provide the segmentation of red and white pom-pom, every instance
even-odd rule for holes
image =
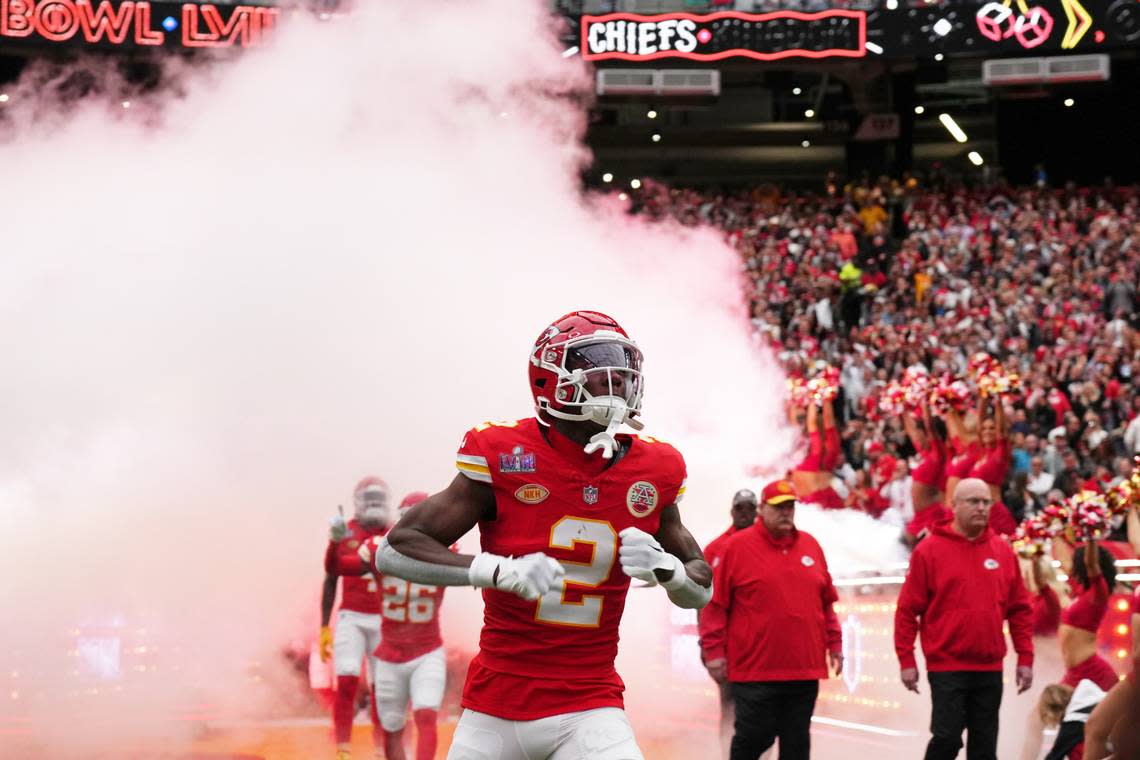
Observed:
[[[878,407],[881,412],[887,416],[898,417],[907,413],[907,394],[906,390],[901,384],[891,382],[883,391],[879,398]]]
[[[934,414],[944,416],[951,411],[961,411],[957,398],[960,390],[965,384],[960,381],[955,381],[951,375],[945,374],[932,381],[928,396],[928,401]],[[959,387],[954,385],[960,383]]]
[[[1069,522],[1072,528],[1074,537],[1079,540],[1086,540],[1090,538],[1099,539],[1108,534],[1110,530],[1110,514],[1104,495],[1091,491],[1081,491],[1069,498],[1068,502],[1070,510]]]
[[[968,385],[962,380],[951,380],[947,377],[942,379],[931,393],[930,398],[932,409],[936,414],[944,415],[951,411],[961,414],[966,412],[970,404],[972,393]]]
[[[825,364],[814,377],[807,381],[806,387],[809,403],[820,404],[833,400],[838,394],[840,375],[838,368]]]
[[[837,393],[838,388],[830,382],[826,377],[819,375],[808,381],[806,387],[810,403],[819,404],[834,399]]]
[[[979,352],[970,357],[967,366],[967,371],[970,376],[976,379],[985,374],[989,373],[997,363],[995,359],[987,353]]]
[[[808,405],[808,395],[805,381],[800,377],[788,377],[787,383],[789,398],[789,403],[796,408],[806,408]]]
[[[928,373],[912,369],[907,369],[902,377],[901,385],[904,390],[905,402],[908,409],[912,411],[919,411],[928,401],[933,384],[932,379]]]
[[[1069,527],[1071,510],[1067,503],[1048,505],[1037,515],[1032,518],[1034,528],[1042,538],[1053,538],[1061,534]]]

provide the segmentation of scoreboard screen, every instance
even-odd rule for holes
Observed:
[[[829,10],[812,13],[785,11],[758,14],[731,12],[704,14],[673,13],[657,15],[613,14],[581,17],[579,46],[585,60],[650,61],[669,58],[703,62],[730,59],[775,60],[789,58],[929,57],[941,52],[945,56],[1087,53],[1140,44],[1140,0],[993,0],[980,4],[865,10]]]

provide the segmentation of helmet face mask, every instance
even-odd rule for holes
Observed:
[[[366,527],[375,528],[387,527],[391,521],[391,514],[387,484],[379,478],[370,475],[359,482],[354,491],[354,516],[357,522]]]
[[[562,356],[562,375],[555,387],[555,396],[561,408],[556,418],[568,413],[576,418],[594,422],[604,427],[617,415],[636,415],[640,410],[642,379],[640,350],[628,339],[617,340],[595,337],[579,341],[568,341]]]

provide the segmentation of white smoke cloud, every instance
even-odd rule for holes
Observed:
[[[62,754],[141,734],[182,735],[171,716],[193,702],[228,716],[279,711],[296,685],[274,667],[284,647],[315,632],[325,521],[366,472],[385,476],[398,492],[441,489],[452,476],[451,458],[464,430],[478,421],[529,415],[524,362],[533,340],[552,319],[575,308],[599,309],[617,317],[646,351],[646,431],[675,443],[687,455],[692,476],[684,516],[702,543],[725,527],[729,499],[753,466],[776,474],[786,465],[796,438],[780,414],[783,380],[772,360],[752,344],[741,300],[739,259],[715,233],[631,220],[614,199],[582,196],[578,172],[590,158],[581,143],[589,76],[579,60],[564,60],[540,3],[474,0],[462,3],[366,3],[353,17],[322,25],[299,18],[281,28],[274,45],[225,64],[178,71],[175,87],[122,108],[113,87],[61,116],[29,75],[7,105],[15,138],[0,145],[5,254],[0,275],[0,339],[6,362],[0,377],[0,609],[17,611],[0,630],[1,702],[32,721],[31,741]],[[73,651],[74,631],[129,641],[123,681],[103,683],[86,676],[92,657]],[[445,604],[450,640],[472,647],[477,598],[456,589]],[[75,731],[48,731],[67,719]]]

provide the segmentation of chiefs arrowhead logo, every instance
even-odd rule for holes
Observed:
[[[646,481],[638,481],[630,486],[626,496],[627,507],[632,515],[639,518],[647,516],[656,508],[658,501],[658,492],[653,483]]]

